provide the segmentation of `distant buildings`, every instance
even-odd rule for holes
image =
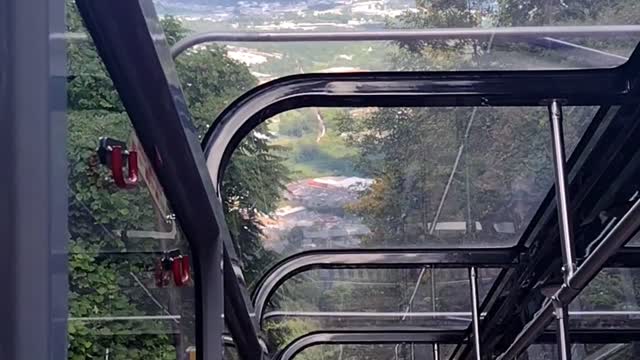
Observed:
[[[304,250],[316,249],[357,248],[362,246],[362,241],[370,235],[371,231],[360,218],[349,213],[346,208],[358,200],[360,192],[367,189],[373,183],[373,179],[334,176],[300,180],[288,184],[284,197],[286,204],[263,219],[266,246],[280,253],[284,256]],[[407,233],[424,234],[428,232],[447,243],[454,245],[466,238],[465,234],[470,231],[478,234],[478,244],[487,241],[505,241],[499,238],[511,238],[516,232],[516,225],[510,221],[474,222],[469,226],[466,221],[439,221],[432,232],[431,223],[426,223],[425,228],[421,228],[421,223],[408,223],[406,228]],[[428,241],[420,237],[413,236],[414,240]]]

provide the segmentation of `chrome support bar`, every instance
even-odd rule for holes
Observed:
[[[554,308],[554,314],[556,319],[557,327],[557,332],[556,330],[557,337],[558,355],[558,359],[563,360],[571,360],[571,344],[569,338],[567,337],[569,333],[568,314],[568,309],[567,305],[562,304],[560,300],[554,297],[552,301]]]
[[[416,312],[406,313],[402,311],[394,312],[368,311],[282,311],[281,310],[265,312],[263,316],[263,321],[279,319],[294,318],[324,319],[337,318],[348,320],[385,320],[397,322],[403,317],[415,319],[453,319],[465,322],[470,322],[472,318],[472,312],[449,312],[445,311],[435,312]],[[586,319],[596,317],[640,317],[640,311],[636,310],[616,310],[614,311],[570,311],[569,315],[575,319]],[[479,314],[480,319],[487,315],[485,313]]]
[[[436,277],[435,279],[436,272],[434,268],[431,268],[430,271],[431,277],[430,281],[431,287],[431,295],[432,311],[435,312],[436,310],[436,293],[437,295],[436,286]],[[436,342],[433,346],[433,360],[440,360],[439,347]],[[415,286],[414,293],[415,294],[421,281],[417,281]],[[435,229],[435,225],[432,228],[431,232]],[[443,200],[444,198],[446,196],[443,196]],[[438,222],[433,222],[435,224]],[[445,193],[446,195],[446,190]]]
[[[615,55],[595,49],[585,47],[565,41],[559,40],[567,37],[604,38],[626,36],[634,37],[640,34],[640,25],[625,25],[607,26],[597,25],[595,26],[551,26],[529,27],[491,28],[448,28],[417,30],[396,30],[353,32],[334,32],[294,33],[278,32],[270,33],[248,32],[221,33],[211,32],[192,35],[176,43],[170,51],[174,59],[189,48],[202,44],[218,42],[310,42],[349,41],[399,41],[418,40],[425,41],[472,40],[497,41],[501,40],[516,41],[525,41],[530,39],[549,38],[555,41],[560,41],[564,44],[576,49],[585,48],[591,52],[595,51],[603,53],[613,58]],[[67,38],[74,39],[82,34],[62,34]]]
[[[572,215],[569,208],[570,202],[566,167],[562,106],[558,100],[552,100],[548,107],[551,128],[555,183],[555,188],[559,225],[563,265],[562,270],[564,277],[564,284],[570,288],[570,280],[574,275],[576,267],[576,261],[573,231]],[[554,313],[558,323],[557,330],[557,342],[559,357],[562,360],[571,360],[567,307],[560,299],[553,297],[552,301],[554,305]]]
[[[474,348],[475,356],[476,360],[481,360],[481,351],[480,336],[479,323],[480,321],[479,310],[478,279],[477,268],[472,266],[469,270],[470,289],[471,295],[472,321]]]
[[[572,218],[569,208],[570,203],[566,167],[564,138],[562,122],[563,122],[562,108],[558,100],[552,100],[549,106],[549,116],[551,125],[553,158],[555,179],[555,189],[560,231],[561,246],[563,259],[563,272],[566,285],[574,274],[576,266]]]

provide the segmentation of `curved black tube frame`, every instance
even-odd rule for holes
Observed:
[[[305,349],[314,346],[325,344],[396,344],[403,343],[426,344],[436,343],[447,344],[455,344],[464,340],[464,333],[461,331],[451,330],[414,328],[408,327],[400,327],[396,328],[368,329],[359,329],[332,331],[332,330],[311,332],[301,336],[291,342],[280,352],[275,356],[274,360],[291,360],[298,354]]]
[[[511,266],[518,263],[518,251],[514,248],[507,248],[503,249],[435,249],[431,250],[419,249],[391,249],[387,250],[371,249],[337,249],[308,251],[292,255],[284,259],[270,269],[261,279],[254,293],[254,305],[256,313],[256,321],[260,324],[269,299],[281,284],[292,277],[303,272],[313,269],[372,268],[418,268],[422,267],[443,268],[466,268],[472,266],[498,268]]]
[[[613,69],[549,71],[475,71],[453,72],[380,72],[332,74],[307,74],[284,77],[261,85],[251,90],[232,103],[213,123],[203,141],[210,175],[219,192],[225,168],[231,155],[241,140],[254,128],[269,118],[285,111],[306,107],[416,107],[471,106],[538,106],[550,99],[560,99],[567,105],[583,106],[596,105],[611,105],[633,103],[637,100],[635,84],[630,81],[631,64],[640,59],[640,53],[636,51],[628,63]],[[524,89],[521,84],[528,84]]]

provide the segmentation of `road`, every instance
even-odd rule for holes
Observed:
[[[323,118],[321,114],[317,108],[313,107],[311,109],[315,115],[316,118],[318,122],[318,134],[316,139],[316,143],[320,143],[321,139],[326,135],[326,126]],[[299,69],[300,74],[304,74],[305,72],[301,65],[298,61],[296,61]]]
[[[321,139],[326,135],[326,128],[325,123],[322,116],[317,108],[312,108],[313,113],[314,112],[319,124],[319,131],[316,140],[317,143],[320,143]]]

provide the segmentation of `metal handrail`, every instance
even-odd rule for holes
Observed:
[[[640,35],[640,26],[636,25],[596,25],[594,26],[558,26],[491,28],[436,28],[420,30],[399,30],[352,32],[307,32],[303,33],[287,32],[262,33],[254,32],[239,32],[235,33],[219,32],[209,32],[192,35],[176,43],[172,48],[172,56],[175,58],[188,49],[194,46],[206,43],[219,42],[321,42],[334,41],[338,42],[349,41],[406,41],[410,40],[433,41],[460,40],[480,40],[493,41],[508,40],[512,41],[532,39],[549,38],[554,42],[556,37],[609,38],[613,36],[635,36]],[[601,51],[595,49],[583,47],[583,50],[594,51]],[[562,42],[566,45],[574,47],[574,43]],[[605,53],[612,56],[616,55]]]

